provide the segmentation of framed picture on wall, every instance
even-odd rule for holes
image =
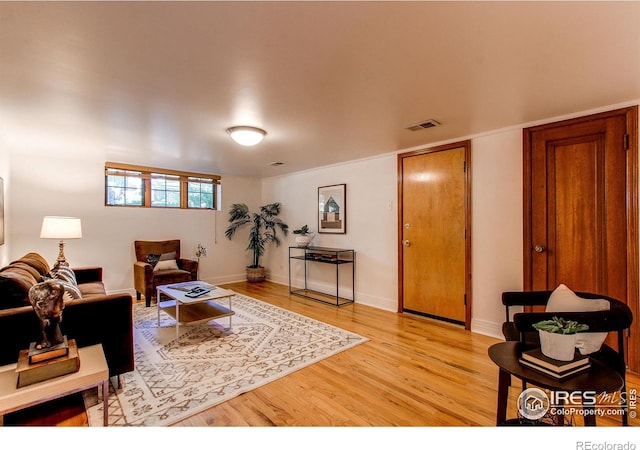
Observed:
[[[346,203],[346,184],[339,184],[335,185],[318,187],[318,233],[346,234],[346,220],[347,216]]]

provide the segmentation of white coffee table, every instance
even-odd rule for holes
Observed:
[[[3,425],[4,415],[19,410],[38,404],[98,386],[102,386],[102,397],[104,405],[104,411],[103,420],[104,426],[108,426],[108,394],[109,370],[101,344],[79,348],[78,353],[80,361],[80,369],[76,372],[47,380],[17,389],[16,363],[0,367],[0,425]]]
[[[158,328],[160,325],[160,310],[164,311],[176,320],[176,340],[179,344],[179,324],[187,325],[217,319],[224,317],[229,317],[229,329],[233,328],[231,318],[235,313],[232,309],[232,297],[235,293],[230,290],[224,289],[199,281],[191,281],[158,286],[157,291]],[[204,287],[211,289],[208,293],[199,297],[192,298],[185,295],[190,289],[197,286]],[[228,308],[217,302],[222,299],[228,299]],[[170,298],[170,300],[161,301],[162,294]]]

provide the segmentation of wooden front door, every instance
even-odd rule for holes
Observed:
[[[524,129],[524,257],[525,265],[524,282],[526,290],[553,290],[562,282],[573,290],[607,295],[627,303],[637,317],[638,288],[637,235],[637,107]],[[637,360],[635,349],[629,355]]]
[[[465,142],[399,155],[398,159],[399,175],[399,224],[401,240],[399,244],[399,311],[411,312],[470,326],[469,246],[470,237],[468,232],[469,216],[468,200],[469,196],[468,167],[470,143]]]

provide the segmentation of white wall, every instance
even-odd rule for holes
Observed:
[[[346,183],[347,234],[315,234],[311,245],[352,249],[356,250],[356,301],[391,311],[397,311],[397,184],[396,155],[394,154],[282,176],[264,179],[262,183],[262,203],[279,202],[283,204],[282,218],[293,230],[306,224],[317,233],[318,208],[317,203],[318,187]],[[294,235],[290,235],[281,247],[272,246],[266,251],[264,263],[270,279],[288,285],[288,245],[295,245]],[[335,266],[311,264],[309,280],[315,284],[316,289],[335,293]],[[349,266],[342,266],[340,274],[340,295],[351,296],[351,275]],[[297,286],[301,286],[302,266],[291,266]]]
[[[10,153],[8,147],[0,134],[0,176],[3,180],[4,196],[4,221],[5,235],[4,244],[0,246],[0,267],[2,267],[10,262],[10,244],[11,240],[9,235],[10,229],[9,213],[10,193]]]
[[[108,292],[127,291],[133,293],[133,263],[135,259],[133,240],[148,240],[181,239],[181,256],[195,258],[195,249],[199,242],[207,248],[207,257],[200,259],[200,278],[215,283],[229,282],[245,279],[246,260],[243,242],[229,242],[223,235],[227,216],[222,212],[186,210],[104,207],[104,163],[108,158],[98,152],[62,158],[55,156],[68,153],[60,151],[70,143],[62,141],[48,144],[41,142],[36,146],[25,144],[13,150],[11,161],[11,200],[9,210],[11,221],[9,239],[11,243],[10,259],[16,259],[31,251],[41,253],[52,265],[57,256],[57,242],[38,238],[44,215],[63,215],[76,216],[82,218],[83,238],[65,243],[65,254],[72,267],[98,265],[104,267],[104,280]],[[261,186],[258,179],[222,176],[222,210],[226,211],[231,202],[259,203]]]
[[[501,303],[501,292],[509,290],[522,290],[523,284],[522,221],[523,215],[522,194],[522,129],[518,128],[472,139],[472,322],[471,327],[473,331],[502,338],[501,325],[504,320],[504,309]]]

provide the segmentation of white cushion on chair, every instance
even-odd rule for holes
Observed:
[[[609,301],[605,299],[585,299],[578,296],[564,284],[560,284],[553,292],[548,301],[546,308],[546,312],[580,312],[609,310],[610,306]],[[576,345],[581,354],[587,354],[599,351],[608,334],[607,332],[582,332],[577,334]]]
[[[179,270],[179,268],[175,259],[171,260],[162,260],[158,261],[153,270],[155,272],[166,270]]]

